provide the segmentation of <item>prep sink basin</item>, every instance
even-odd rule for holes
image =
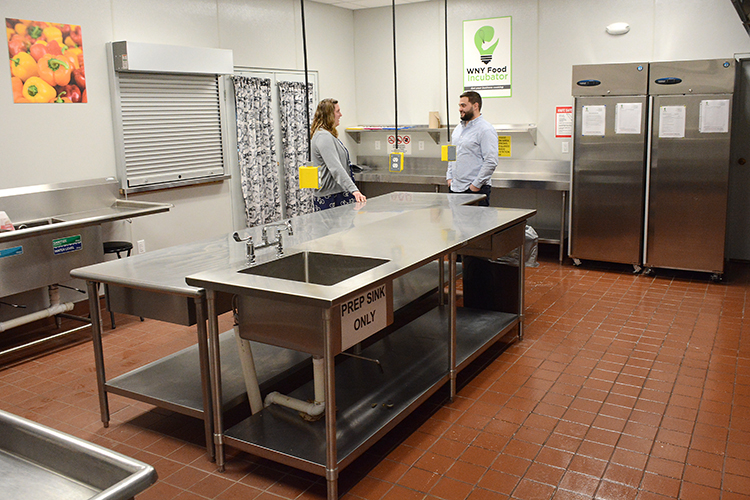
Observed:
[[[333,285],[383,264],[389,260],[375,258],[305,251],[300,253],[290,255],[271,261],[240,270],[240,273],[329,286]]]

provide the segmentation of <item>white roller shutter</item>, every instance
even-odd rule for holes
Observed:
[[[220,82],[217,75],[117,72],[117,78],[119,113],[117,121],[121,125],[120,150],[120,171],[125,177],[124,188],[128,191],[142,191],[218,180],[225,176],[225,147],[222,127]]]

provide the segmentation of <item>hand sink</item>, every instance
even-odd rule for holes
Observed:
[[[240,270],[240,273],[315,284],[330,286],[386,263],[388,260],[375,258],[305,251],[287,256],[271,261]]]
[[[22,222],[12,224],[16,230],[20,230],[49,225],[56,223],[63,222],[62,220],[54,218],[43,218]]]

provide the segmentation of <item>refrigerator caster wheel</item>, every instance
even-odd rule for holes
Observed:
[[[711,274],[711,281],[716,283],[724,281],[723,280],[723,275],[721,274],[720,274],[715,273]]]
[[[642,274],[646,276],[650,276],[653,275],[653,269],[649,267],[645,267],[642,273]]]
[[[580,259],[574,258],[573,259],[573,265],[577,267],[581,265],[581,263]]]
[[[639,265],[634,264],[633,267],[633,274],[639,274],[642,270],[643,268]]]

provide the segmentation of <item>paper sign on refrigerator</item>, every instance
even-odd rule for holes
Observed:
[[[729,129],[729,105],[730,101],[727,99],[716,99],[714,100],[702,100],[700,104],[699,117],[699,133],[728,133]]]
[[[685,134],[686,106],[661,106],[659,112],[659,138],[684,138]]]
[[[606,106],[601,105],[582,106],[582,136],[605,136],[606,112]]]
[[[642,103],[617,103],[615,110],[615,134],[641,134]]]

